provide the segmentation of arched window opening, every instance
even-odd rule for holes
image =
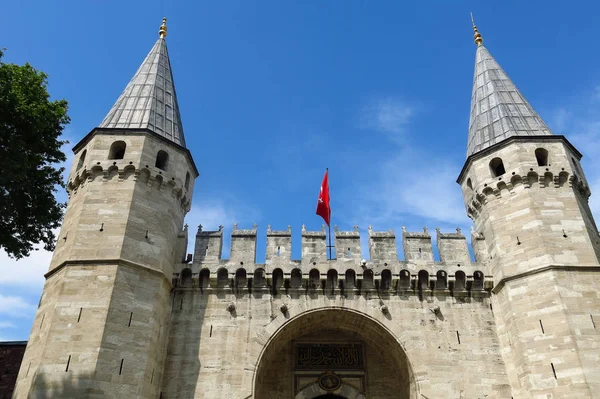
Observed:
[[[200,282],[200,286],[202,289],[210,287],[209,286],[210,273],[209,269],[205,269],[207,268],[201,270],[199,277]]]
[[[575,172],[578,174],[581,174],[581,172],[578,165],[577,161],[573,158],[571,158]]]
[[[276,294],[278,293],[280,289],[284,284],[284,277],[282,269],[278,268],[277,268],[273,270],[272,275],[272,285],[273,293]]]
[[[265,287],[266,284],[265,275],[264,269],[260,268],[255,270],[254,275],[253,287]]]
[[[217,286],[218,288],[222,288],[227,286],[229,282],[228,279],[228,273],[226,269],[222,268],[218,270],[217,275]]]
[[[425,270],[421,270],[418,274],[418,286],[419,290],[428,290],[429,288],[429,275],[427,271]]]
[[[183,270],[181,274],[181,286],[186,288],[190,288],[193,287],[192,271],[188,268],[183,269]]]
[[[84,150],[81,154],[79,158],[77,166],[77,170],[81,169],[84,165],[85,160],[87,152],[87,150]]]
[[[348,269],[345,274],[345,286],[347,289],[351,289],[355,288],[356,284],[356,274],[354,270],[350,269]]]
[[[309,288],[314,289],[318,288],[320,285],[320,274],[318,270],[316,269],[312,269],[309,273]]]
[[[502,158],[495,158],[490,161],[489,166],[492,177],[498,177],[506,173],[505,168],[501,159]]]
[[[247,274],[245,269],[241,268],[236,271],[235,280],[235,284],[237,288],[242,288],[247,286]]]
[[[436,276],[436,280],[435,289],[438,290],[443,290],[447,289],[447,274],[445,271],[441,270],[437,272]]]
[[[115,159],[113,160],[123,159],[125,154],[126,148],[126,143],[123,141],[117,141],[113,143],[112,144],[109,151],[109,159]]]
[[[473,186],[472,183],[471,178],[468,178],[467,181],[467,187],[472,190],[473,190]]]
[[[336,270],[332,269],[331,269],[327,272],[327,276],[326,287],[329,289],[333,289],[337,288],[338,274]]]
[[[466,277],[464,272],[462,271],[456,271],[455,275],[454,290],[457,291],[463,291],[465,290],[466,282]]]
[[[156,159],[155,166],[160,169],[164,171],[167,171],[168,163],[169,156],[167,152],[160,150],[157,154]]]
[[[407,270],[403,270],[400,273],[399,289],[407,290],[410,289],[410,281],[411,283],[410,276],[410,272]]]
[[[291,275],[291,287],[294,288],[300,288],[302,285],[302,274],[301,270],[296,268],[292,270]]]
[[[473,282],[472,289],[475,290],[483,290],[484,286],[484,277],[482,272],[480,271],[475,271],[473,275]]]
[[[185,182],[184,186],[187,191],[189,188],[190,179],[190,175],[188,171],[186,174]]]
[[[537,148],[535,151],[535,155],[537,160],[538,166],[548,166],[548,152],[546,149],[542,148]]]
[[[373,287],[373,271],[371,270],[365,270],[363,273],[362,289],[372,289]]]
[[[390,270],[386,269],[381,272],[381,289],[384,290],[389,290],[391,286],[392,274]]]

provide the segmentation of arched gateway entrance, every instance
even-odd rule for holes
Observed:
[[[397,339],[386,327],[370,316],[354,310],[339,308],[328,308],[309,311],[297,316],[283,324],[271,337],[262,350],[254,380],[254,398],[334,399],[387,398],[412,399],[417,398],[414,378],[407,356]]]

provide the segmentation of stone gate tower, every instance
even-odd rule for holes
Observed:
[[[581,155],[565,137],[553,134],[484,46],[482,38],[474,25],[477,48],[466,163],[458,179],[462,189],[468,214],[475,223],[473,246],[479,262],[489,262],[495,280],[492,301],[501,349],[514,397],[592,397],[600,391],[598,368],[600,352],[597,342],[593,314],[600,307],[600,300],[597,294],[600,284],[598,274],[600,247],[598,232],[588,204],[590,190],[580,164]]]
[[[190,207],[194,179],[199,175],[191,155],[186,148],[179,108],[165,38],[167,33],[166,18],[159,30],[159,38],[105,119],[74,147],[75,158],[68,181],[69,202],[19,375],[14,397],[63,397],[87,397],[94,394],[115,397],[158,397],[166,355],[173,267],[184,258],[187,242],[187,230],[183,229],[183,220]]]

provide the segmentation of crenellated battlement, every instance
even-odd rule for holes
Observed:
[[[481,207],[492,201],[514,193],[522,189],[543,189],[550,188],[561,189],[566,187],[577,190],[586,200],[590,197],[591,191],[586,181],[580,179],[575,175],[570,175],[563,170],[556,175],[549,171],[539,174],[534,171],[530,171],[527,175],[523,176],[514,173],[508,181],[497,178],[484,183],[474,191],[473,191],[468,199],[467,212],[468,216],[473,219],[479,215]]]
[[[107,182],[112,180],[125,181],[131,179],[132,181],[147,185],[149,187],[168,194],[179,201],[181,206],[186,213],[191,209],[191,199],[183,181],[179,178],[173,176],[169,179],[157,167],[134,165],[132,161],[126,162],[121,160],[117,161],[109,161],[105,160],[95,162],[93,166],[89,169],[85,166],[75,172],[67,182],[67,191],[69,196],[76,195],[81,188],[85,185],[95,181]]]
[[[290,226],[285,230],[277,231],[268,226],[265,264],[256,263],[257,226],[247,229],[240,229],[235,224],[231,236],[231,253],[229,259],[222,259],[223,235],[222,225],[217,231],[204,231],[199,225],[193,262],[178,265],[173,276],[173,284],[177,287],[195,287],[205,289],[324,290],[366,290],[407,291],[424,290],[462,292],[473,290],[478,291],[492,288],[492,276],[486,263],[471,262],[467,241],[460,229],[453,233],[442,233],[438,228],[436,237],[440,261],[434,259],[431,235],[427,228],[420,232],[410,232],[403,228],[402,240],[406,261],[399,260],[396,251],[396,238],[393,230],[376,232],[369,226],[369,251],[372,258],[368,261],[362,260],[359,229],[356,225],[352,231],[341,231],[334,226],[336,258],[328,260],[325,227],[318,231],[309,231],[302,227],[302,259],[291,259],[292,231]]]

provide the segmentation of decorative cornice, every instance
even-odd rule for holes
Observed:
[[[584,266],[562,265],[549,265],[547,266],[521,273],[511,276],[502,278],[492,289],[492,293],[497,294],[503,288],[506,283],[524,278],[549,271],[556,270],[564,271],[585,272],[600,272],[600,266]]]
[[[167,277],[162,270],[154,268],[124,259],[118,258],[116,259],[88,259],[68,260],[61,263],[43,275],[46,279],[46,280],[67,266],[86,265],[106,266],[121,265],[144,269],[155,274],[163,276],[171,285],[171,280],[167,278]]]

